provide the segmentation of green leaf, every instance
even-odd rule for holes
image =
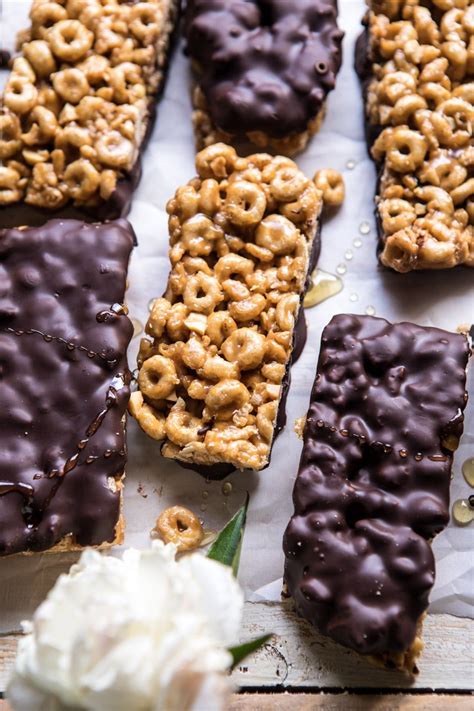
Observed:
[[[231,567],[234,575],[237,576],[239,566],[241,550],[249,500],[249,494],[247,493],[246,500],[244,504],[226,525],[219,534],[217,538],[208,551],[207,557],[220,562]]]
[[[264,635],[229,649],[233,659],[231,669],[232,670],[245,658],[249,655],[263,646],[272,636],[272,634],[266,634]]]

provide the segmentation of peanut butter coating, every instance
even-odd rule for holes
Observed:
[[[304,446],[293,495],[295,511],[284,536],[285,580],[299,612],[323,633],[362,654],[385,656],[406,652],[414,640],[434,582],[435,564],[429,541],[446,526],[449,518],[449,491],[453,453],[463,429],[463,410],[466,404],[465,373],[469,352],[466,337],[433,328],[424,328],[408,323],[390,324],[384,319],[338,314],[323,331],[321,352],[304,434]]]

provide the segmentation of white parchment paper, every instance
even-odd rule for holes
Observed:
[[[465,270],[400,275],[380,270],[375,255],[376,238],[373,214],[374,168],[368,157],[363,135],[361,95],[353,64],[353,48],[364,10],[363,0],[340,0],[340,24],[345,31],[344,60],[335,91],[330,96],[327,115],[321,130],[297,161],[310,176],[320,167],[332,167],[344,173],[347,197],[340,212],[324,223],[320,267],[334,274],[340,264],[345,265],[342,292],[307,312],[309,331],[304,353],[292,371],[292,382],[287,405],[288,424],[274,446],[271,466],[260,474],[237,472],[228,477],[231,487],[220,482],[207,482],[199,476],[161,458],[158,444],[147,438],[131,420],[128,429],[129,457],[125,494],[126,546],[147,547],[150,542],[149,533],[161,509],[179,502],[199,513],[207,529],[219,529],[243,501],[247,490],[251,499],[239,576],[249,599],[279,599],[283,566],[282,536],[292,511],[291,495],[302,445],[292,430],[293,421],[306,412],[315,371],[322,329],[334,314],[342,312],[365,313],[369,306],[379,315],[393,321],[405,320],[455,330],[460,323],[474,323],[474,272]],[[159,107],[157,124],[145,156],[143,176],[130,217],[139,241],[130,267],[130,287],[127,298],[131,316],[145,324],[150,299],[163,293],[168,272],[166,201],[194,175],[194,147],[190,117],[188,65],[180,46],[173,55],[167,89]],[[461,528],[452,523],[434,542],[438,578],[431,597],[431,611],[474,617],[474,524]],[[76,556],[41,555],[0,559],[0,633],[17,629],[21,619],[30,615],[61,571],[67,569]],[[466,414],[466,431],[455,458],[452,501],[473,493],[461,475],[461,463],[474,453],[474,395]],[[1,35],[4,45],[12,46],[15,31],[26,24],[29,0],[3,0]],[[139,338],[133,340],[129,359],[133,368]],[[470,368],[469,387],[474,394],[474,368]],[[364,235],[358,228],[367,222],[371,230]]]

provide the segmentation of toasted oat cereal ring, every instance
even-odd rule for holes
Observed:
[[[145,2],[140,2],[131,7],[131,15],[130,30],[139,40],[145,44],[149,44],[155,41],[158,36],[160,28],[157,20],[161,17],[157,7]]]
[[[9,167],[0,165],[0,205],[6,205],[21,199],[23,192],[18,186],[20,175],[17,171]]]
[[[228,307],[228,311],[233,319],[238,322],[248,322],[257,319],[266,306],[266,298],[261,294],[256,293],[247,298],[237,301],[231,302]]]
[[[213,344],[220,346],[223,342],[231,333],[237,329],[237,325],[235,321],[226,310],[222,310],[210,314],[207,321],[207,327],[206,332]]]
[[[66,19],[68,15],[66,9],[56,2],[44,2],[40,3],[33,3],[30,15],[33,27],[33,31],[35,35],[44,36],[47,34],[49,29],[55,24]]]
[[[230,419],[233,414],[249,402],[250,398],[250,394],[244,384],[237,380],[233,379],[224,379],[211,387],[206,397],[205,402],[210,411],[215,412],[218,419]]]
[[[256,184],[243,180],[237,180],[229,185],[226,198],[226,211],[231,222],[235,225],[243,227],[254,225],[260,222],[265,212],[266,204],[266,199],[265,194],[262,188]]]
[[[79,61],[91,48],[94,41],[94,34],[85,27],[82,23],[77,20],[61,20],[54,25],[48,32],[48,41],[53,52],[57,57],[65,62],[72,63]]]
[[[155,526],[153,530],[163,539],[165,543],[171,543],[175,544],[179,552],[188,551],[198,548],[204,537],[204,532],[201,524],[197,516],[190,510],[182,506],[177,505],[164,510],[157,519]]]
[[[174,444],[184,447],[190,443],[199,441],[203,424],[202,420],[183,409],[185,406],[183,400],[179,400],[169,413],[166,419],[165,428],[167,436]]]
[[[18,74],[16,75],[11,75],[5,88],[3,98],[4,103],[13,113],[22,115],[28,113],[33,109],[37,102],[38,92],[35,86],[27,77]]]
[[[225,357],[228,361],[237,363],[241,370],[251,370],[261,365],[265,356],[266,348],[266,337],[250,328],[240,328],[232,333],[222,344],[222,351]]]
[[[154,355],[146,360],[141,367],[138,377],[138,384],[141,392],[146,396],[154,400],[167,398],[174,390],[176,385],[179,381],[174,364],[171,360],[159,355]]]
[[[67,185],[70,196],[77,201],[84,201],[90,198],[96,191],[100,184],[100,174],[88,160],[83,159],[79,159],[68,166],[64,174],[64,179]]]
[[[401,126],[396,128],[391,136],[386,156],[387,167],[397,172],[404,173],[412,172],[421,166],[425,157],[428,147],[426,140],[421,134],[406,127]]]
[[[333,169],[322,169],[317,171],[314,177],[314,181],[317,188],[322,191],[324,204],[333,207],[341,205],[344,200],[345,192],[343,177],[339,172]]]
[[[132,143],[128,139],[123,136],[116,130],[112,130],[106,134],[102,135],[98,140],[95,146],[99,160],[103,164],[112,168],[131,168],[134,156],[134,149]]]
[[[209,179],[218,178],[224,178],[232,173],[237,157],[236,150],[232,147],[223,143],[216,143],[209,146],[198,153],[196,157],[196,168],[200,177]]]
[[[79,103],[90,91],[90,86],[84,73],[79,69],[71,67],[55,73],[52,77],[53,86],[56,92],[61,96],[63,100],[74,105]]]
[[[48,43],[44,40],[35,40],[23,45],[22,50],[24,55],[32,66],[36,74],[40,77],[47,77],[56,71],[56,63],[52,54]]]
[[[15,114],[2,114],[0,117],[0,160],[4,160],[10,158],[21,149],[22,145],[20,134],[20,124],[18,118]]]
[[[224,299],[218,280],[215,277],[207,275],[199,271],[198,273],[189,277],[184,290],[183,299],[185,305],[190,309],[199,313],[210,314],[218,303]]]
[[[128,407],[129,412],[137,421],[143,431],[152,438],[159,441],[166,437],[165,422],[165,413],[156,410],[143,401],[143,397],[140,391],[134,391],[131,395]]]
[[[275,255],[279,256],[289,254],[295,249],[298,239],[299,231],[291,221],[282,215],[272,214],[264,218],[257,229],[255,235],[255,240],[257,245],[269,250]]]
[[[305,175],[298,170],[297,166],[294,164],[281,167],[277,172],[271,184],[271,194],[278,200],[284,202],[290,202],[297,199],[303,191],[308,181]]]

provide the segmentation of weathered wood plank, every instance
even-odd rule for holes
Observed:
[[[430,694],[416,695],[398,694],[382,695],[328,694],[324,693],[316,694],[295,694],[286,692],[278,694],[247,694],[235,695],[232,700],[229,711],[315,711],[321,709],[325,711],[382,711],[443,711],[447,709],[459,711],[471,711],[473,707],[473,698],[466,695],[452,695]]]
[[[275,632],[275,638],[263,649],[243,664],[234,673],[235,682],[242,688],[272,687],[276,684],[291,688],[369,688],[392,689],[400,688],[469,690],[474,688],[474,621],[446,615],[428,615],[424,627],[425,649],[420,662],[420,673],[413,684],[403,675],[378,669],[369,665],[364,659],[322,637],[311,626],[296,615],[288,603],[247,603],[245,613],[245,636],[254,636],[267,632]]]
[[[286,692],[279,694],[248,694],[234,695],[228,711],[315,711],[321,709],[328,711],[365,711],[369,708],[373,711],[444,711],[448,708],[454,711],[471,711],[473,702],[472,697],[457,695],[444,695],[430,694],[417,696],[413,695],[386,695],[322,694],[295,694]],[[0,711],[11,711],[7,701],[0,701]]]
[[[288,603],[246,603],[242,640],[267,632],[273,632],[275,636],[264,648],[243,663],[233,674],[235,683],[243,689],[278,689],[293,688],[313,690],[324,689],[397,689],[474,690],[474,621],[446,615],[428,615],[424,628],[425,649],[421,661],[419,675],[413,684],[402,675],[378,669],[369,665],[360,657],[322,637],[295,614]],[[9,636],[0,638],[0,690],[4,690],[15,656],[17,637]]]

